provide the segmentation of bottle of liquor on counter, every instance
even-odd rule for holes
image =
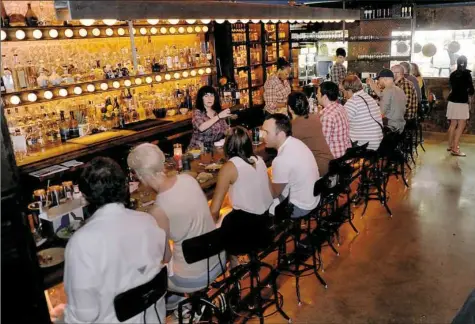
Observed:
[[[61,140],[63,143],[67,141],[70,137],[70,131],[69,124],[66,120],[65,117],[64,112],[62,109],[60,112],[60,126],[59,124],[60,130],[60,134]]]
[[[19,62],[18,55],[14,53],[14,61],[13,78],[15,86],[18,90],[27,88],[28,87],[28,83],[26,70],[24,66]]]
[[[2,91],[7,93],[15,91],[15,86],[13,74],[10,68],[6,65],[5,55],[2,55],[2,62],[3,66],[2,79],[4,90],[2,88]]]
[[[28,65],[26,67],[26,72],[28,84],[29,87],[32,88],[37,87],[37,81],[38,75],[36,67],[32,64],[32,61],[27,61]]]
[[[38,26],[38,18],[31,8],[31,3],[28,3],[28,7],[27,11],[25,15],[25,21],[27,26],[30,27],[34,27]]]
[[[77,138],[80,136],[79,133],[79,127],[78,122],[75,117],[74,112],[75,111],[70,111],[69,130],[70,138]]]

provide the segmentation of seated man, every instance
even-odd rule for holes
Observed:
[[[172,269],[174,274],[169,277],[169,291],[182,293],[193,292],[206,288],[208,284],[208,270],[211,282],[221,274],[226,261],[224,254],[219,257],[216,255],[209,259],[209,270],[206,259],[192,264],[186,262],[183,253],[182,244],[185,240],[205,234],[215,229],[215,223],[211,215],[207,200],[198,182],[192,176],[185,174],[167,176],[164,171],[165,156],[157,146],[152,144],[141,144],[133,149],[130,153],[127,160],[129,166],[137,175],[141,183],[153,189],[157,194],[155,205],[150,212],[156,219],[158,223],[168,234],[173,243]],[[167,309],[171,310],[178,306],[179,298],[172,297],[167,300]]]
[[[323,133],[334,157],[336,159],[344,155],[347,149],[351,147],[351,142],[349,134],[349,124],[347,112],[339,102],[338,102],[339,88],[334,82],[322,82],[318,90],[317,95],[318,102],[325,108],[320,112],[320,117],[323,128]]]
[[[128,197],[128,187],[126,177],[117,163],[108,158],[98,157],[86,165],[79,181],[79,188],[95,212],[86,224],[73,235],[66,248],[64,282],[68,303],[65,310],[65,323],[118,323],[114,307],[114,298],[121,293],[151,281],[158,274],[169,259],[169,251],[167,251],[168,257],[164,257],[167,244],[166,233],[149,214],[128,209],[124,205]],[[161,298],[156,305],[160,319],[158,319],[153,305],[143,314],[139,314],[125,322],[130,323],[152,323],[165,322],[165,298]]]
[[[263,136],[267,147],[277,149],[278,153],[272,164],[272,182],[271,186],[273,197],[282,201],[284,197],[289,197],[289,202],[293,207],[292,218],[299,218],[308,215],[318,204],[320,197],[313,196],[313,189],[316,182],[320,177],[315,159],[309,148],[301,141],[291,136],[292,135],[291,124],[289,118],[282,114],[274,114],[267,117],[263,125]]]
[[[344,95],[347,100],[344,107],[348,114],[350,130],[350,138],[360,146],[368,143],[368,149],[377,150],[383,137],[383,123],[380,110],[376,101],[363,90],[363,86],[361,81],[356,75],[349,75],[343,81],[342,86],[344,90]]]
[[[329,147],[323,134],[322,127],[318,114],[313,114],[309,115],[309,104],[306,95],[301,92],[292,92],[288,98],[288,114],[292,121],[293,136],[305,143],[312,152],[317,163],[319,174],[323,176],[328,173],[329,166],[329,162],[334,159],[333,155]]]

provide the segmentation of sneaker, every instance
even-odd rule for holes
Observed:
[[[199,315],[195,312],[193,319],[191,319],[191,316],[190,311],[191,313],[190,305],[184,305],[182,309],[182,319],[183,319],[182,323],[186,324],[199,322],[204,312],[206,306],[203,305],[201,308],[201,314]],[[178,309],[176,309],[173,313],[173,314],[167,317],[167,319],[166,323],[169,324],[179,324],[179,316]]]

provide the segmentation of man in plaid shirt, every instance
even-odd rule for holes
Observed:
[[[291,87],[288,79],[290,75],[291,70],[289,62],[284,58],[279,58],[277,62],[277,73],[270,76],[267,80],[264,85],[264,95],[265,105],[264,109],[270,114],[279,113],[287,114],[287,100],[288,96],[291,92]]]
[[[334,82],[323,82],[318,89],[317,97],[318,101],[324,108],[321,112],[320,115],[323,133],[333,155],[335,159],[344,155],[347,149],[351,147],[349,121],[347,113],[344,107],[338,102],[339,88]]]
[[[391,69],[394,74],[395,81],[395,85],[404,91],[407,99],[406,104],[406,110],[404,118],[407,120],[415,119],[417,115],[418,103],[417,94],[415,89],[413,83],[404,77],[404,68],[400,65],[394,65]]]
[[[335,63],[331,68],[330,75],[332,83],[333,82],[339,86],[347,75],[347,71],[344,65],[343,64],[345,60],[346,56],[346,51],[342,48],[338,48],[336,51],[336,58]]]

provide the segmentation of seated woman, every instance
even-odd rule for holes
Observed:
[[[264,214],[270,206],[273,200],[270,190],[270,184],[266,165],[262,159],[254,154],[251,139],[246,129],[242,127],[235,127],[227,137],[224,146],[224,152],[228,162],[224,164],[219,173],[217,183],[211,205],[211,213],[216,223],[219,219],[219,212],[228,190],[233,209],[239,210],[258,215]]]
[[[318,114],[309,115],[309,104],[306,95],[301,92],[292,92],[288,98],[288,103],[289,115],[292,120],[292,136],[300,140],[306,144],[312,152],[316,160],[320,176],[324,176],[328,171],[330,161],[334,159],[334,158],[327,143],[322,130],[322,125]]]
[[[222,110],[221,107],[218,93],[212,86],[204,86],[199,89],[197,95],[196,104],[194,109],[192,118],[193,132],[191,141],[189,147],[194,148],[198,148],[204,145],[211,145],[215,142],[224,138],[225,134],[229,127],[226,122],[226,118],[231,116],[231,113],[229,109]]]
[[[211,282],[220,275],[225,264],[225,255],[216,255],[209,259],[209,269],[207,264],[208,260],[203,260],[189,265],[185,260],[182,247],[183,241],[213,231],[216,227],[211,216],[207,200],[198,182],[192,176],[185,174],[167,176],[164,172],[165,157],[162,151],[155,145],[147,143],[135,147],[130,153],[127,160],[128,165],[137,175],[141,183],[153,189],[157,194],[155,205],[149,213],[155,217],[160,227],[163,228],[173,242],[172,263],[173,276],[169,276],[168,290],[172,292],[186,293],[198,291],[207,287],[208,281],[208,270]],[[180,299],[172,296],[167,301],[167,310],[176,308]]]

